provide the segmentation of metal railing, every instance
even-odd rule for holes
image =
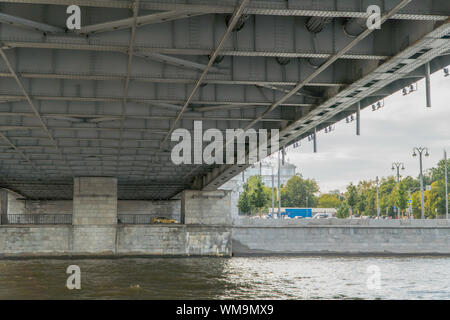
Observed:
[[[72,215],[68,214],[9,214],[7,215],[0,215],[0,224],[5,225],[12,225],[17,224],[24,225],[28,224],[33,225],[72,225]],[[117,224],[133,224],[137,225],[142,224],[152,224],[154,218],[166,215],[150,214],[119,214],[117,218]]]
[[[6,225],[7,224],[21,224],[42,225],[61,225],[59,224],[68,225],[72,225],[72,215],[68,214],[9,214],[0,216],[0,224]]]
[[[169,219],[171,219],[170,215],[158,214],[118,214],[118,224],[151,224],[153,223],[153,219],[157,217],[166,217]]]

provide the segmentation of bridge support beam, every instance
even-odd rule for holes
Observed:
[[[182,195],[181,204],[181,224],[188,224],[213,225],[231,225],[232,221],[231,214],[231,192],[222,190],[212,191],[185,190]]]

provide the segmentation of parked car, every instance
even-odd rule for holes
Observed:
[[[152,219],[152,223],[155,224],[173,224],[178,222],[176,220],[161,216],[162,217],[156,217]]]
[[[326,219],[333,218],[332,214],[330,213],[319,213],[315,214],[312,218],[313,219]]]

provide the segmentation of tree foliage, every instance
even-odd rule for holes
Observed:
[[[319,197],[318,202],[318,207],[321,208],[339,208],[341,203],[341,202],[337,195],[335,194],[323,194]]]
[[[394,211],[394,207],[399,208],[401,213],[404,214],[408,211],[410,195],[412,200],[411,209],[415,218],[420,218],[421,214],[421,209],[420,182],[419,178],[414,178],[410,176],[404,177],[399,184],[394,176],[390,176],[379,180],[379,203],[381,215],[387,215],[393,217],[397,217],[397,212]],[[426,185],[431,185],[431,190],[424,190],[424,207],[426,218],[435,218],[436,214],[441,215],[445,215],[445,199],[444,166],[445,162],[441,160],[436,167],[428,170],[424,175],[424,189]],[[377,215],[376,194],[377,187],[375,181],[361,181],[356,186],[353,184],[348,185],[345,195],[345,201],[342,202],[340,211],[345,212],[345,205],[348,205],[352,210],[354,214],[373,216]],[[450,159],[448,164],[450,168]]]
[[[290,178],[287,183],[285,187],[281,189],[281,202],[283,207],[316,207],[317,203],[317,198],[316,193],[320,192],[316,181],[309,179],[305,179],[299,174]]]
[[[252,214],[259,213],[261,214],[263,209],[267,209],[271,204],[271,189],[265,186],[262,181],[261,176],[251,176],[248,180],[244,185],[243,190],[239,197],[238,203],[238,207],[241,212],[245,214]]]
[[[377,216],[377,186],[376,181],[372,180],[367,181],[363,180],[356,184],[352,183],[348,185],[343,199],[337,196],[338,191],[328,194],[323,194],[318,198],[319,187],[314,179],[305,179],[298,173],[291,178],[281,190],[281,203],[283,207],[309,207],[338,208],[337,216],[341,218],[349,217],[349,213],[370,216]],[[379,180],[378,196],[381,215],[398,216],[393,207],[399,208],[402,214],[406,213],[409,206],[409,195],[411,195],[412,202],[411,207],[414,218],[421,218],[421,200],[419,187],[420,183],[419,179],[410,176],[404,177],[399,184],[393,175]],[[437,167],[427,170],[424,175],[424,187],[431,184],[431,190],[424,191],[424,201],[425,217],[430,218],[445,214],[445,205],[444,160],[438,162]],[[240,194],[238,205],[241,212],[247,214],[256,214],[272,206],[272,190],[263,184],[260,176],[252,176],[244,186],[244,192]],[[450,168],[450,159],[447,164]]]
[[[350,207],[347,201],[345,200],[343,201],[342,201],[340,206],[337,212],[337,218],[342,218],[340,219],[346,218],[350,217],[349,216]]]

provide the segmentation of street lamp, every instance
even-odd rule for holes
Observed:
[[[448,168],[447,153],[445,149],[444,152],[444,162],[445,184],[445,192],[446,214],[446,218],[448,221],[449,217],[449,210],[448,191]]]
[[[400,179],[400,173],[399,171],[401,167],[401,170],[405,170],[404,164],[400,162],[394,162],[392,165],[392,171],[397,170],[397,183],[399,183]]]
[[[377,175],[376,180],[376,193],[377,209],[377,215],[378,219],[380,218],[380,214],[379,199],[379,179]]]
[[[425,156],[428,157],[429,155],[428,149],[425,147],[415,147],[413,150],[413,157],[416,157],[418,152],[419,156],[420,162],[420,180],[421,200],[421,219],[423,219],[425,218],[424,211],[424,203],[423,184],[423,175],[422,156],[425,151]]]

